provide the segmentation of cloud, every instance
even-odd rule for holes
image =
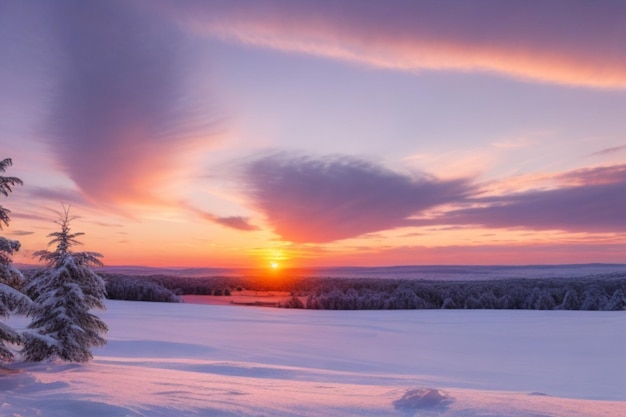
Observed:
[[[29,186],[25,191],[30,198],[46,200],[51,200],[57,203],[69,203],[77,205],[87,205],[88,203],[80,192],[74,190],[59,188],[47,188],[35,186]]]
[[[562,230],[572,232],[626,232],[626,217],[623,212],[626,205],[626,165],[611,166],[572,171],[556,177],[563,185],[558,188],[546,190],[535,190],[498,196],[472,199],[475,207],[452,210],[432,219],[415,221],[417,225],[449,224],[460,225],[473,225],[492,228],[514,228],[518,227],[536,230]]]
[[[123,228],[124,226],[125,225],[112,223],[98,222],[91,222],[91,223],[102,227],[109,228]],[[117,233],[122,233],[126,234],[126,232],[119,232]]]
[[[30,212],[31,213],[21,212],[17,212],[15,213],[11,213],[11,217],[16,218],[17,218],[28,220],[39,221],[49,222],[53,221],[52,217],[34,213]]]
[[[620,183],[626,181],[626,165],[616,165],[612,166],[604,166],[589,168],[584,168],[571,171],[555,176],[554,179],[559,183],[563,185],[586,185],[603,184]]]
[[[352,157],[340,156],[313,157],[288,153],[279,153],[258,158],[249,163],[244,170],[243,178],[248,196],[254,206],[264,213],[273,230],[284,239],[295,242],[321,243],[358,236],[367,233],[399,227],[407,224],[410,216],[439,205],[463,200],[471,188],[467,180],[452,180],[444,181],[425,175],[408,176],[397,173],[379,165]]]
[[[365,64],[376,67],[409,71],[436,70],[475,71],[500,74],[528,80],[591,87],[626,87],[626,27],[622,24],[626,11],[626,4],[617,0],[593,3],[583,0],[536,2],[485,0],[446,2],[435,0],[402,0],[388,1],[364,0],[343,1],[325,0],[261,0],[253,2],[232,0],[207,2],[199,0],[177,1],[161,0],[160,4],[171,15],[176,15],[187,29],[200,33],[250,45]]]
[[[184,69],[180,60],[181,36],[174,24],[138,7],[139,3],[114,0],[99,2],[69,1],[52,4],[49,9],[57,47],[58,65],[52,72],[58,75],[58,85],[51,99],[47,138],[48,144],[64,170],[88,199],[99,204],[142,203],[157,200],[157,189],[175,174],[177,157],[194,145],[193,139],[211,123],[196,123],[183,87]]]
[[[614,147],[606,148],[596,152],[592,153],[591,156],[602,156],[616,153],[621,152],[626,150],[626,145],[621,145],[623,146],[618,146]]]
[[[12,230],[7,233],[14,236],[26,236],[34,234],[35,232],[30,231],[16,230]]]
[[[214,217],[213,221],[218,224],[227,227],[238,230],[246,231],[250,231],[259,230],[257,226],[250,224],[248,218],[239,216],[230,216],[228,217]]]
[[[229,216],[221,217],[208,212],[191,207],[187,207],[187,208],[201,217],[212,222],[220,225],[226,227],[237,230],[244,231],[254,231],[259,230],[259,227],[254,225],[250,223],[250,221],[247,217],[239,216]]]

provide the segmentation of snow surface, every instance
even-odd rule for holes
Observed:
[[[95,360],[87,364],[45,363],[37,364],[13,363],[10,368],[23,370],[17,374],[0,373],[0,416],[89,417],[182,416],[463,416],[467,417],[524,416],[626,416],[626,312],[459,310],[355,311],[319,311],[227,306],[107,301],[108,310],[99,314],[109,326],[108,345],[94,351]]]

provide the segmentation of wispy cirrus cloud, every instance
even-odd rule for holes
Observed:
[[[94,224],[101,227],[108,228],[122,228],[125,226],[121,224],[110,223],[102,222],[97,221],[99,222],[91,222]],[[126,232],[121,232],[124,233]]]
[[[52,217],[41,214],[30,212],[14,212],[16,213],[11,213],[11,218],[16,218],[34,221],[50,222],[52,219]]]
[[[32,235],[36,232],[20,230],[11,230],[7,232],[9,233],[7,234],[14,236],[27,236]]]
[[[273,230],[284,239],[295,242],[310,242],[315,243],[328,242],[407,225],[409,217],[421,211],[440,205],[463,200],[473,186],[465,179],[443,181],[427,175],[404,175],[367,161],[347,156],[336,156],[314,157],[284,152],[261,157],[251,162],[245,167],[243,177],[247,192],[252,204],[264,214]]]
[[[58,86],[51,98],[46,139],[62,168],[75,183],[86,199],[99,204],[141,203],[159,200],[157,188],[177,172],[176,158],[193,146],[195,139],[207,132],[212,120],[209,114],[200,123],[195,117],[183,87],[184,71],[179,52],[181,36],[174,24],[134,2],[118,1],[89,2],[68,0],[50,5],[48,11],[59,59],[58,66],[52,73],[58,75]]]
[[[618,146],[606,148],[596,152],[592,153],[591,156],[601,156],[613,154],[620,152],[626,151],[626,145],[621,145],[623,146]]]
[[[75,190],[60,188],[47,188],[36,186],[30,186],[23,191],[31,198],[49,201],[53,201],[59,203],[69,203],[77,205],[88,205],[89,203],[81,193]]]
[[[187,206],[188,209],[197,215],[204,219],[214,223],[229,228],[241,231],[254,231],[259,230],[259,227],[251,223],[249,218],[242,216],[218,216],[212,213],[189,206]]]
[[[250,223],[248,218],[240,216],[233,216],[221,217],[216,216],[212,219],[216,223],[233,229],[245,231],[252,231],[259,230],[258,227]]]
[[[476,206],[448,211],[432,219],[416,221],[415,225],[437,225],[441,224],[470,225],[491,228],[523,228],[537,230],[561,230],[573,232],[626,232],[626,217],[623,212],[626,205],[626,165],[619,165],[576,170],[559,175],[554,178],[560,184],[556,188],[544,190],[533,190],[470,200]]]
[[[230,41],[268,48],[366,64],[371,66],[409,71],[434,70],[475,71],[493,73],[529,80],[579,86],[611,88],[626,88],[626,27],[622,24],[626,11],[626,4],[619,1],[592,3],[582,0],[539,2],[488,0],[445,2],[434,0],[397,0],[393,1],[357,0],[352,1],[314,0],[307,1],[263,0],[253,2],[232,0],[207,2],[198,0],[178,1],[160,0],[168,14],[178,16],[186,28]]]
[[[611,166],[603,166],[577,169],[556,175],[554,179],[561,187],[566,186],[589,186],[601,184],[614,184],[626,182],[626,165],[615,165]]]

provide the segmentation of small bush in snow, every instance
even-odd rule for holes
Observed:
[[[446,393],[436,389],[428,388],[416,389],[409,390],[399,399],[394,401],[393,404],[396,409],[404,411],[427,410],[436,410],[441,411],[447,408],[455,400]]]
[[[279,305],[282,307],[287,308],[305,309],[305,306],[304,304],[297,295],[293,294],[291,298],[287,301]]]

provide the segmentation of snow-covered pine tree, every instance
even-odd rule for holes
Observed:
[[[0,175],[0,193],[6,197],[12,192],[15,185],[22,185],[23,183],[19,178],[13,177],[7,177]],[[5,208],[0,205],[0,230],[3,224],[8,225],[9,221],[9,216],[10,210]],[[12,165],[12,159],[6,158],[0,161],[0,172],[5,172],[7,168]]]
[[[76,218],[69,215],[69,207],[64,206],[56,222],[62,230],[47,235],[52,238],[48,245],[57,245],[54,251],[44,250],[35,252],[34,256],[46,264],[46,269],[35,277],[28,286],[36,305],[33,319],[24,335],[25,346],[22,352],[27,361],[40,361],[57,357],[63,361],[76,362],[86,362],[92,359],[91,348],[105,345],[106,341],[103,336],[108,329],[105,323],[89,311],[93,309],[105,309],[104,301],[106,293],[104,280],[92,270],[90,266],[101,266],[101,254],[94,252],[73,252],[70,248],[80,243],[75,239],[85,233],[71,233],[70,222]]]
[[[12,256],[19,248],[19,242],[0,237],[0,317],[6,318],[11,314],[28,314],[32,305],[32,300],[18,290],[23,282],[23,276],[12,264]],[[9,361],[13,359],[14,355],[7,345],[7,343],[18,344],[22,342],[21,334],[4,322],[0,321],[0,361]]]
[[[7,239],[0,236],[0,317],[6,318],[12,313],[24,314],[28,312],[32,304],[30,299],[18,290],[21,286],[23,282],[23,276],[12,264],[12,255],[19,250],[20,245],[19,241]],[[10,361],[14,355],[7,345],[7,343],[17,344],[22,341],[21,335],[14,329],[4,322],[0,321],[0,361]],[[20,178],[0,176],[0,193],[6,197],[13,190],[13,186],[22,184]],[[0,230],[9,223],[9,215],[10,211],[0,205]],[[7,167],[12,165],[12,160],[8,158],[0,161],[0,172],[5,172]]]

